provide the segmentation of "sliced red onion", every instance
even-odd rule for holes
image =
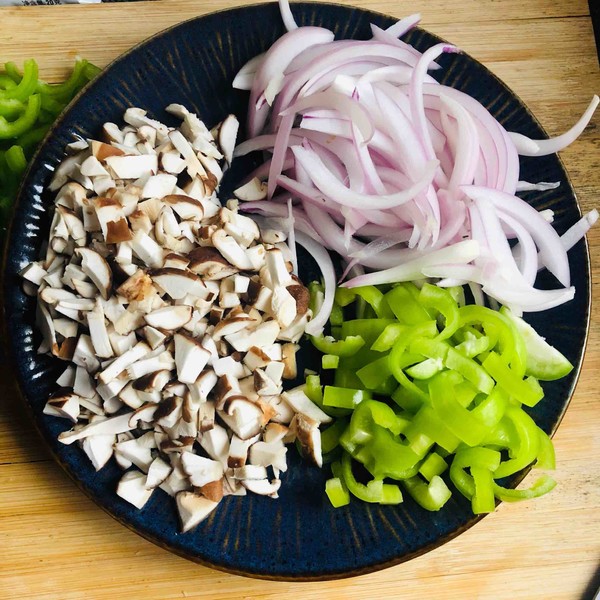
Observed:
[[[324,300],[317,314],[309,322],[305,330],[307,334],[315,336],[322,334],[325,325],[329,319],[333,305],[336,286],[336,282],[334,266],[329,253],[318,243],[299,230],[296,237],[296,241],[306,249],[312,256],[322,272],[324,285],[325,289]]]
[[[422,272],[424,268],[438,264],[448,263],[453,264],[467,264],[476,259],[480,254],[479,244],[473,240],[466,240],[439,250],[433,251],[420,257],[409,260],[395,267],[363,275],[346,282],[341,286],[351,288],[366,285],[376,285],[420,279],[424,278]]]
[[[278,81],[277,88],[273,96],[278,94],[283,84],[285,71],[294,58],[308,47],[327,43],[333,41],[334,35],[330,30],[317,27],[303,27],[299,29],[295,28],[286,35],[278,39],[265,54],[256,71],[250,97],[250,107],[248,115],[248,132],[250,136],[255,136],[262,130],[268,117],[268,107],[264,107],[265,97],[265,91],[268,86]]]
[[[287,217],[287,240],[291,255],[292,271],[295,275],[298,275],[298,264],[296,246],[295,224],[295,220],[293,212],[293,206],[291,196],[287,202],[287,208],[288,212]]]
[[[555,189],[560,186],[560,182],[546,182],[532,183],[524,181],[518,181],[516,189],[516,192],[531,191],[547,191]]]
[[[385,30],[388,34],[396,38],[400,37],[418,25],[421,20],[421,14],[415,12],[415,14],[402,18],[393,25],[389,27]]]
[[[237,73],[232,83],[233,88],[247,91],[251,90],[255,74],[263,60],[265,55],[264,52],[250,59]]]
[[[462,186],[462,190],[467,196],[473,199],[481,198],[490,200],[494,205],[520,222],[531,235],[539,249],[540,258],[544,265],[559,281],[565,288],[570,286],[570,274],[567,254],[560,241],[560,237],[548,222],[540,216],[537,210],[519,198],[499,191],[485,188],[478,188],[474,186]]]
[[[597,209],[594,209],[587,213],[575,224],[564,233],[561,237],[561,242],[564,249],[568,251],[581,239],[585,236],[588,230],[597,222],[599,214]]]
[[[589,123],[600,101],[599,96],[595,95],[584,113],[575,125],[568,131],[563,134],[550,139],[540,140],[533,140],[519,133],[512,132],[508,133],[515,144],[520,154],[524,156],[543,156],[561,151],[575,141]],[[533,143],[537,148],[533,147]]]
[[[288,229],[293,217],[294,230],[341,254],[347,265],[345,276],[361,264],[376,272],[358,275],[344,285],[354,286],[433,277],[443,286],[469,283],[477,302],[484,302],[483,292],[519,312],[542,310],[573,298],[566,252],[598,218],[592,211],[560,238],[551,225],[553,211],[537,211],[514,194],[518,191],[546,191],[558,184],[519,182],[519,154],[540,155],[560,149],[575,138],[587,124],[598,102],[597,97],[572,130],[552,140],[533,140],[508,132],[478,101],[462,92],[438,83],[426,72],[439,66],[433,61],[443,52],[457,52],[455,47],[441,43],[422,54],[397,38],[418,23],[418,16],[408,18],[385,30],[372,26],[373,40],[332,40],[332,33],[319,28],[296,28],[287,0],[280,3],[289,29],[262,59],[244,66],[237,84],[252,86],[249,120],[251,133],[264,133],[237,146],[236,157],[258,149],[273,153],[252,175],[263,179],[268,174],[268,202],[249,203],[245,211],[280,218]],[[538,268],[546,267],[566,288],[550,291],[533,288]],[[301,202],[292,207],[288,196]],[[508,239],[516,239],[517,245],[511,248]],[[278,190],[287,190],[283,197],[277,196]],[[293,245],[293,231],[287,235]]]
[[[421,179],[406,190],[390,194],[375,196],[356,192],[343,185],[326,167],[317,153],[298,146],[293,146],[292,150],[297,161],[306,171],[316,187],[326,196],[333,198],[340,204],[359,209],[366,206],[373,209],[386,209],[399,206],[411,200],[428,186],[438,165],[435,160],[428,163],[425,174]]]
[[[279,0],[279,6],[282,19],[283,23],[289,33],[290,32],[298,28],[298,26],[293,16],[289,2],[289,0]]]

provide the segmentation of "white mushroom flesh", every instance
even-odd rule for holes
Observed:
[[[286,258],[289,254],[283,231],[262,236],[255,221],[238,213],[236,200],[221,206],[217,197],[219,183],[232,158],[238,127],[237,119],[231,115],[211,130],[184,107],[172,104],[167,110],[182,119],[180,128],[171,128],[147,116],[142,108],[127,109],[124,128],[108,122],[103,128],[105,141],[83,140],[69,146],[70,154],[56,170],[51,189],[57,192],[45,259],[26,265],[20,273],[29,292],[37,289],[37,321],[44,338],[40,349],[71,363],[57,381],[61,388],[46,402],[45,414],[70,420],[73,428],[58,435],[63,444],[79,443],[97,471],[113,458],[126,472],[117,485],[117,495],[141,509],[158,487],[176,498],[183,532],[193,528],[212,512],[223,495],[243,495],[248,491],[277,498],[281,474],[287,470],[285,441],[292,438],[287,426],[297,413],[320,424],[329,419],[299,391],[283,392],[284,380],[295,377],[295,344],[311,316],[310,311],[299,311],[287,285],[302,285],[291,278]],[[243,199],[264,199],[267,192],[254,181],[235,191]]]

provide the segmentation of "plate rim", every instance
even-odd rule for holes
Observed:
[[[161,548],[196,564],[230,574],[271,581],[302,582],[327,581],[351,578],[383,570],[409,561],[443,546],[480,522],[488,514],[476,515],[450,532],[415,550],[390,559],[358,567],[323,573],[297,574],[291,575],[231,567],[185,551],[119,516],[83,483],[74,470],[54,451],[48,432],[41,429],[39,421],[24,389],[21,377],[17,368],[15,382],[21,400],[35,429],[52,458],[83,493],[112,518],[131,531]],[[3,246],[0,288],[2,296],[1,330],[8,349],[7,358],[11,365],[18,367],[18,362],[8,335],[9,331],[6,312],[7,298],[13,286],[7,285],[6,274],[18,208],[24,200],[25,185],[35,164],[57,129],[69,115],[80,99],[117,65],[139,49],[161,37],[167,36],[179,28],[215,15],[245,11],[278,4],[274,2],[255,2],[207,12],[175,23],[136,43],[107,64],[97,76],[83,87],[51,126],[34,153],[23,176],[13,207]],[[585,328],[581,346],[581,358],[575,366],[572,383],[558,415],[550,430],[550,437],[554,436],[563,419],[575,393],[584,362],[591,322],[592,286],[590,249],[588,239],[584,237],[584,250],[588,300],[585,310]],[[461,54],[478,65],[518,102],[520,106],[542,131],[548,137],[546,130],[520,96],[484,64],[468,53],[461,50]],[[363,14],[388,19],[399,19],[391,15],[354,5],[341,4],[337,2],[291,2],[292,11],[295,5],[315,6],[319,10],[335,7],[349,12],[358,11]],[[556,154],[557,159],[566,176],[565,183],[572,194],[578,211],[582,214],[578,198],[567,170],[560,155]],[[515,488],[531,470],[531,465],[518,474],[514,481]],[[440,42],[449,43],[438,35],[422,27],[416,27]]]

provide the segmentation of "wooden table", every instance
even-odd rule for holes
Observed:
[[[0,598],[29,600],[213,598],[278,599],[364,598],[477,599],[591,598],[600,581],[600,414],[595,377],[600,368],[600,307],[594,307],[587,352],[579,384],[556,438],[558,488],[546,498],[517,505],[506,505],[458,538],[423,557],[378,573],[336,582],[300,584],[257,581],[213,571],[167,553],[122,527],[78,491],[45,450],[27,418],[8,368],[0,370]],[[550,133],[563,132],[582,113],[594,92],[600,92],[600,77],[587,1],[583,0],[362,0],[361,6],[399,16],[421,11],[425,28],[453,42],[490,67],[529,105]],[[51,81],[64,76],[78,53],[102,67],[133,44],[178,21],[235,4],[236,0],[162,0],[132,4],[50,7],[0,8],[0,60],[21,62],[30,55],[39,59],[43,77]],[[562,154],[584,211],[592,209],[600,193],[600,117],[600,113],[576,144]],[[593,269],[593,294],[599,300],[600,226],[589,235]]]

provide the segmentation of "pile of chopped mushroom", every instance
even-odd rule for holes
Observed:
[[[125,471],[116,493],[140,509],[158,487],[176,498],[183,532],[203,521],[225,495],[244,495],[248,491],[277,498],[281,473],[287,469],[285,444],[298,439],[306,455],[321,466],[319,423],[331,420],[303,394],[302,387],[283,392],[282,380],[295,378],[297,344],[311,316],[308,291],[291,271],[290,252],[282,231],[261,230],[253,220],[238,213],[235,199],[222,208],[216,194],[224,169],[231,160],[239,123],[232,114],[210,132],[196,116],[177,104],[166,109],[183,120],[179,128],[169,128],[135,107],[125,111],[123,128],[108,122],[103,129],[105,141],[80,140],[67,147],[70,154],[57,169],[49,189],[57,192],[45,257],[22,270],[26,292],[37,295],[37,322],[44,338],[39,350],[70,363],[57,381],[60,388],[46,403],[45,414],[71,420],[75,426],[58,437],[63,444],[79,443],[98,471],[113,457]]]

